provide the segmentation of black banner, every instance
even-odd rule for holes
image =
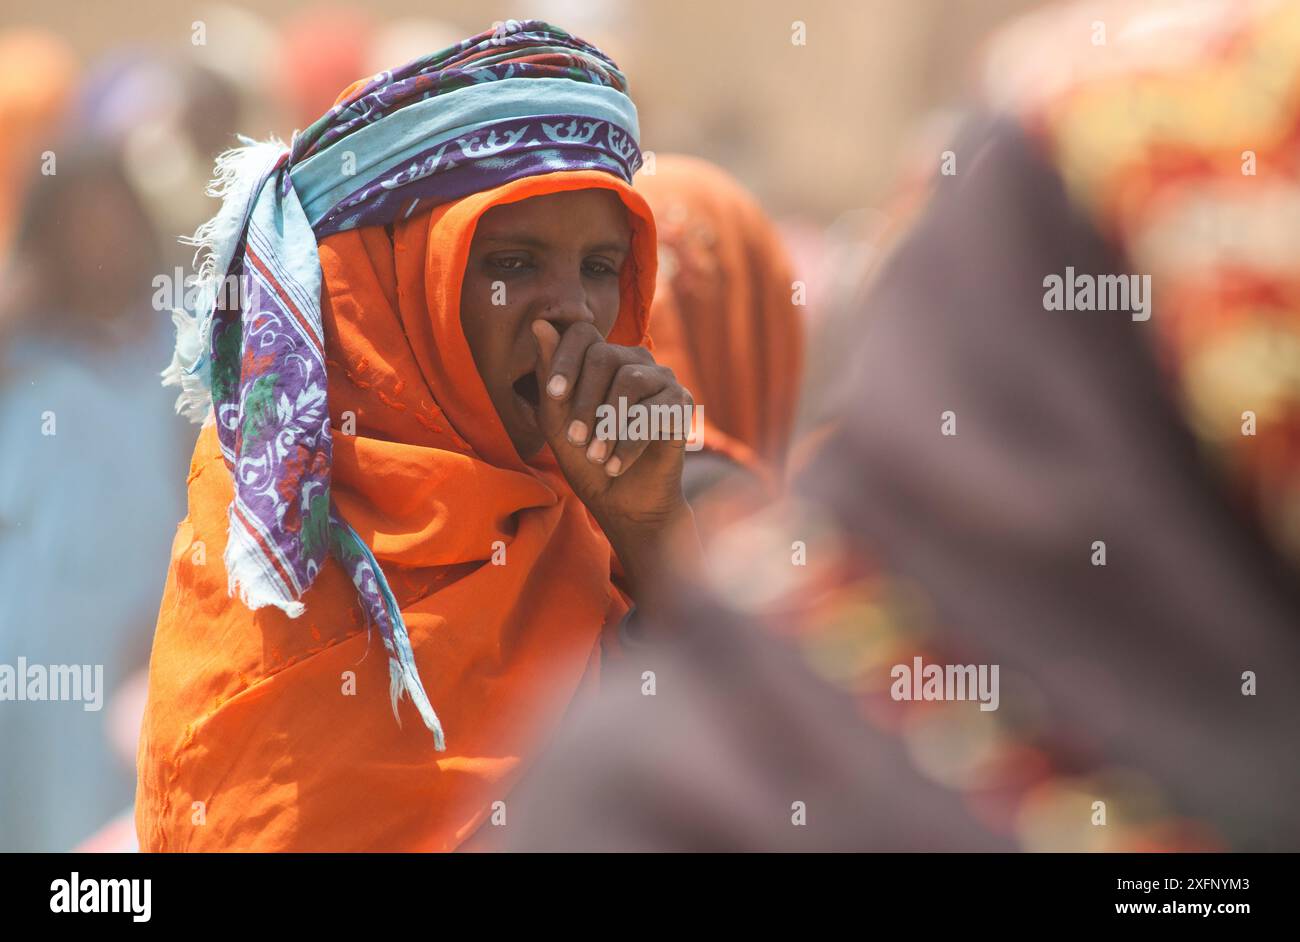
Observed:
[[[975,912],[981,927],[1133,925],[1149,929],[1212,926],[1221,933],[1283,917],[1289,908],[1295,861],[1290,855],[898,855],[459,855],[10,855],[0,900],[6,918],[123,927],[147,926],[207,930],[230,924],[262,930],[336,928],[353,923],[380,924],[454,913],[460,918],[518,916],[539,929],[574,910],[624,911],[629,923],[668,930],[679,911],[700,922],[734,923],[780,915],[865,926],[902,920],[926,926],[968,924]]]

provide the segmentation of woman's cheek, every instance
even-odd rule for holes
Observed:
[[[485,274],[476,273],[473,277],[466,278],[463,284],[462,292],[470,302],[476,311],[481,311],[491,306],[494,279]]]
[[[618,292],[614,292],[613,297],[599,309],[602,311],[602,332],[606,337],[612,331],[617,321],[621,304],[621,300]]]

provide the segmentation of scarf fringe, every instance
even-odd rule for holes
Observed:
[[[418,712],[424,725],[433,733],[435,751],[445,751],[445,741],[440,722],[429,701],[417,676],[401,664],[389,648],[390,697],[394,715],[401,729],[401,720],[397,705],[404,691]]]
[[[266,174],[286,151],[286,145],[276,137],[260,142],[241,137],[242,145],[225,151],[216,158],[213,177],[205,191],[208,196],[222,200],[222,205],[213,217],[199,226],[192,235],[180,238],[182,244],[196,246],[194,263],[203,300],[215,299],[215,284],[228,270],[243,232],[253,200]],[[203,288],[213,288],[211,295],[203,293]]]
[[[232,503],[227,544],[223,558],[228,577],[228,594],[232,597],[237,596],[250,611],[271,605],[278,608],[291,618],[298,618],[305,610],[305,604],[286,595],[283,587],[266,573],[262,556],[242,525],[235,520]]]
[[[419,714],[424,725],[433,734],[435,751],[445,751],[444,732],[420,680],[409,638],[400,610],[383,573],[368,546],[363,541],[359,541],[366,552],[376,577],[389,619],[390,631],[384,634],[384,643],[389,659],[390,685],[390,698],[394,715],[400,728],[401,722],[398,706],[401,695],[405,693]]]
[[[223,201],[215,216],[199,226],[192,235],[180,237],[180,243],[196,247],[193,263],[196,271],[194,310],[173,309],[172,317],[176,330],[176,343],[171,363],[161,373],[163,386],[180,386],[175,411],[196,423],[205,420],[212,408],[209,379],[206,369],[213,311],[222,283],[228,272],[243,237],[253,202],[268,173],[286,152],[285,144],[274,137],[267,141],[257,142],[240,136],[241,146],[227,150],[216,158],[213,177],[206,189],[207,195]]]
[[[175,386],[182,389],[176,400],[175,411],[195,423],[203,422],[212,409],[209,381],[202,363],[204,346],[200,330],[200,320],[197,315],[180,308],[172,310],[172,319],[176,332],[175,347],[171,362],[161,373],[163,386]]]
[[[409,698],[426,728],[433,734],[435,751],[445,751],[445,739],[441,723],[429,700],[419,676],[408,634],[400,609],[383,572],[371,549],[348,524],[336,516],[332,520],[335,546],[362,557],[363,566],[346,565],[364,599],[368,596],[363,583],[367,577],[374,579],[383,607],[382,611],[371,611],[363,607],[367,614],[367,631],[377,620],[389,662],[390,698],[394,717],[401,728],[399,702],[403,694]]]

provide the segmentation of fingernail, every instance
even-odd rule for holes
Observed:
[[[599,463],[604,460],[609,449],[608,443],[601,439],[596,439],[591,444],[587,452],[588,459],[594,462]]]
[[[583,422],[576,420],[570,424],[567,434],[569,441],[575,445],[579,445],[585,443],[587,436],[587,428]]]
[[[547,388],[548,394],[553,398],[559,398],[563,396],[567,388],[567,379],[562,375],[557,374],[550,379]]]
[[[612,477],[618,475],[621,469],[621,459],[616,456],[609,460],[605,467],[607,474]]]

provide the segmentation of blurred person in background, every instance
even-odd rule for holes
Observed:
[[[153,236],[156,271],[149,280],[155,292],[137,349],[157,366],[166,361],[171,333],[167,312],[187,286],[180,267],[192,254],[174,234],[192,229],[211,204],[201,191],[211,159],[227,145],[241,110],[237,87],[217,71],[144,48],[112,50],[90,66],[67,121],[78,130],[77,152],[98,154],[119,166],[122,179],[101,188],[110,194],[124,182]],[[131,673],[116,680],[105,707],[110,745],[121,770],[132,770],[147,685],[147,636],[135,635],[121,658]],[[169,509],[175,516],[179,493],[174,470],[185,466],[186,425],[173,415],[161,423],[157,454],[143,448],[135,459],[151,462],[168,447],[173,450],[164,463],[139,470],[142,481],[162,484],[157,493],[168,496],[155,507],[163,520]],[[77,845],[76,851],[136,850],[133,804],[129,804]],[[135,276],[107,280],[135,292],[139,285],[139,268]],[[146,541],[165,531],[156,523],[140,532]],[[148,389],[145,376],[135,375],[139,388]],[[90,278],[86,286],[102,291],[103,285]],[[156,480],[160,468],[168,473],[164,483]],[[106,306],[118,304],[111,297],[102,299]]]
[[[721,167],[687,155],[657,154],[653,173],[642,170],[635,184],[654,211],[659,241],[659,279],[651,317],[656,360],[671,368],[702,406],[701,450],[687,455],[683,485],[703,531],[712,531],[747,506],[757,506],[780,491],[792,435],[803,372],[803,328],[791,264],[776,228],[753,197]]]
[[[1300,712],[1296,501],[1300,496],[1300,264],[1294,208],[1300,184],[1293,146],[1300,131],[1300,11],[1293,5],[1223,3],[1055,7],[1007,30],[989,47],[987,109],[951,143],[957,172],[938,175],[908,234],[894,249],[858,310],[860,339],[839,393],[835,427],[797,483],[795,497],[723,534],[708,556],[709,583],[659,629],[676,628],[673,642],[648,642],[606,678],[601,701],[579,711],[512,801],[507,843],[516,849],[1295,850],[1300,844],[1295,718]],[[1000,666],[999,705],[902,698],[894,670],[922,662]],[[1151,292],[1105,310],[1048,304],[1051,277],[1150,276]]]
[[[17,326],[20,316],[18,298],[22,293],[25,274],[15,262],[12,249],[28,192],[41,175],[42,163],[49,165],[45,156],[54,142],[64,110],[76,87],[78,65],[73,51],[55,35],[32,29],[15,29],[0,33],[0,126],[6,129],[0,150],[0,270],[5,275],[0,281],[0,351],[4,348],[7,333]]]
[[[381,70],[372,66],[371,51],[375,41],[376,27],[369,13],[360,8],[334,5],[310,5],[287,16],[279,26],[274,69],[268,76],[269,90],[281,103],[292,129],[306,129],[332,106],[340,88],[348,87],[358,76]],[[410,57],[383,62],[385,66],[395,61],[408,61]]]
[[[107,52],[90,66],[68,117],[83,139],[114,154],[156,233],[161,264],[158,271],[175,280],[175,267],[189,262],[194,250],[180,240],[211,212],[212,199],[204,192],[213,158],[231,145],[243,111],[239,88],[221,74],[205,65],[146,47],[129,46]],[[167,319],[157,319],[165,328]]]
[[[295,130],[304,130],[333,105],[339,89],[348,86],[358,76],[378,73],[398,62],[408,62],[433,49],[444,48],[458,41],[463,33],[452,25],[423,16],[378,20],[364,9],[327,3],[301,7],[283,19],[276,28],[274,64],[264,78],[268,97],[278,104],[288,123],[285,139]]]
[[[179,421],[156,392],[154,377],[166,356],[169,320],[152,307],[153,280],[161,269],[159,239],[115,148],[86,128],[69,82],[60,136],[43,139],[49,160],[27,154],[25,195],[8,253],[4,322],[9,325],[0,354],[0,452],[6,457],[0,469],[0,663],[101,665],[104,678],[97,709],[86,711],[81,703],[7,702],[0,708],[0,738],[6,746],[0,779],[0,846],[12,850],[64,850],[131,802],[132,779],[111,746],[104,705],[144,659],[160,581],[156,572],[181,506]],[[21,60],[0,55],[6,65]]]

